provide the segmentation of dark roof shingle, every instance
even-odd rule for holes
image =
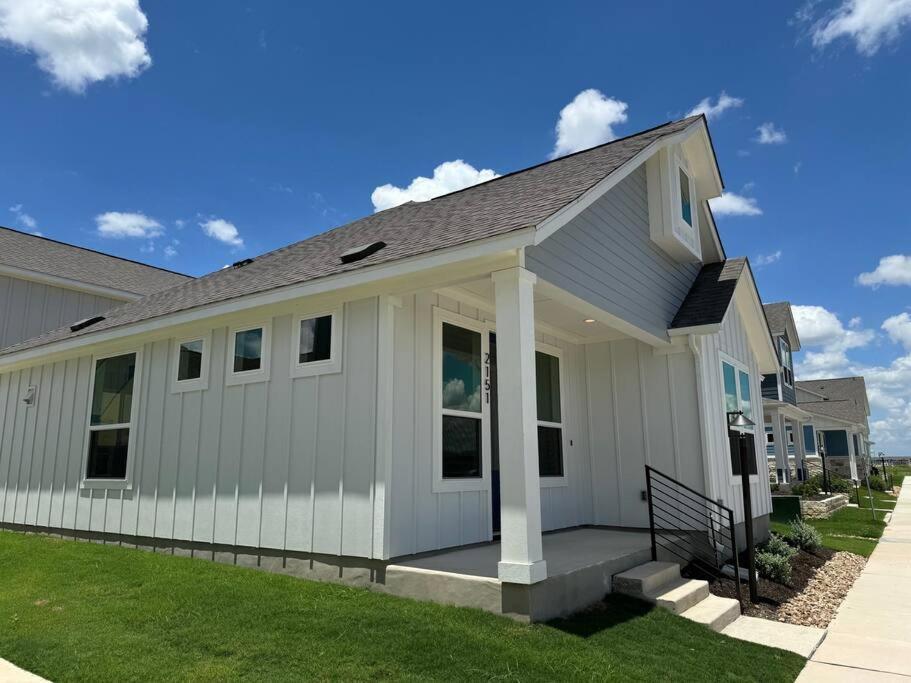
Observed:
[[[7,228],[0,227],[0,265],[68,279],[92,285],[144,296],[187,282],[191,277],[96,251]]]
[[[796,381],[798,405],[812,412],[854,422],[865,424],[868,417],[868,401],[864,376],[853,377]],[[825,400],[820,400],[812,394],[824,396]]]
[[[770,330],[773,334],[780,334],[786,331],[791,313],[791,307],[789,302],[775,302],[777,303],[764,304],[763,306],[769,326]]]
[[[673,122],[587,150],[573,154],[424,202],[411,202],[374,214],[258,257],[243,268],[221,270],[113,310],[105,320],[81,332],[74,333],[65,327],[5,349],[1,355],[122,326],[190,309],[431,252],[536,226],[585,192],[654,142],[684,130],[702,118],[697,116]],[[386,247],[362,260],[343,265],[338,257],[350,248],[378,241],[386,242]]]
[[[746,259],[742,257],[705,265],[701,269],[670,325],[672,329],[718,324],[722,322],[730,304],[740,277],[746,265]]]

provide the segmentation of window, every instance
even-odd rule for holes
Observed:
[[[270,363],[271,325],[266,323],[231,329],[228,339],[228,363],[226,384],[230,385],[269,380]]]
[[[211,336],[208,333],[176,341],[174,347],[174,364],[172,388],[172,393],[208,389],[208,375],[209,351],[211,347]]]
[[[338,372],[341,370],[340,355],[337,348],[340,340],[340,330],[341,310],[323,313],[302,315],[295,318],[294,325],[294,342],[292,348],[292,375],[298,377]]]
[[[793,387],[793,362],[790,347],[788,341],[783,337],[779,337],[779,343],[782,369],[782,373],[784,384],[789,387]]]
[[[681,217],[689,226],[693,227],[690,180],[683,168],[678,168],[680,185]]]
[[[557,356],[538,351],[535,355],[536,365],[536,390],[537,400],[539,475],[543,477],[562,477],[564,473],[563,452],[563,433],[560,378],[560,360]]]
[[[128,353],[120,355],[96,359],[92,387],[92,397],[90,407],[85,470],[85,481],[104,481],[127,482],[129,448],[132,423],[134,386],[137,367],[137,353]]]
[[[442,323],[442,372],[440,389],[442,401],[442,478],[447,479],[480,478],[483,474],[482,441],[482,401],[481,349],[483,336],[481,332],[467,329],[446,322]]]
[[[768,444],[774,444],[774,435],[770,428],[766,428],[766,440]]]
[[[808,454],[815,454],[816,452],[815,434],[813,425],[809,424],[803,426],[803,428],[805,451]]]
[[[742,411],[745,417],[755,421],[753,415],[753,406],[750,375],[746,370],[727,361],[722,361],[722,374],[724,391],[725,413]],[[739,477],[741,472],[740,459],[740,447],[747,448],[748,452],[749,473],[753,475],[757,473],[757,467],[755,455],[755,441],[752,436],[754,427],[733,430],[729,437],[729,442],[732,474]],[[738,431],[746,434],[748,438],[740,438]]]

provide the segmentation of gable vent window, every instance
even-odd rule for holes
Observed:
[[[361,260],[379,251],[388,245],[382,241],[375,242],[355,247],[343,253],[340,257],[341,263],[345,264]]]
[[[679,168],[680,195],[681,209],[681,217],[689,226],[693,227],[692,212],[692,203],[690,191],[690,179],[683,169]]]

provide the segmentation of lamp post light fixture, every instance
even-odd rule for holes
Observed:
[[[753,604],[758,601],[758,591],[756,577],[754,540],[749,466],[747,452],[743,442],[747,437],[743,429],[755,426],[754,422],[743,414],[742,410],[727,412],[729,436],[737,435],[737,440],[741,472],[745,538],[747,547],[748,565],[748,576],[750,600]],[[736,441],[728,439],[733,443]],[[741,577],[737,577],[738,582]]]

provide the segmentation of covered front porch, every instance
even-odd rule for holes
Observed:
[[[542,534],[542,556],[547,568],[547,578],[530,586],[519,586],[501,581],[497,574],[502,550],[498,541],[395,559],[386,568],[383,590],[400,596],[462,606],[473,607],[530,621],[543,621],[571,614],[601,600],[611,589],[611,580],[614,575],[651,560],[650,534],[647,530],[584,527]]]

